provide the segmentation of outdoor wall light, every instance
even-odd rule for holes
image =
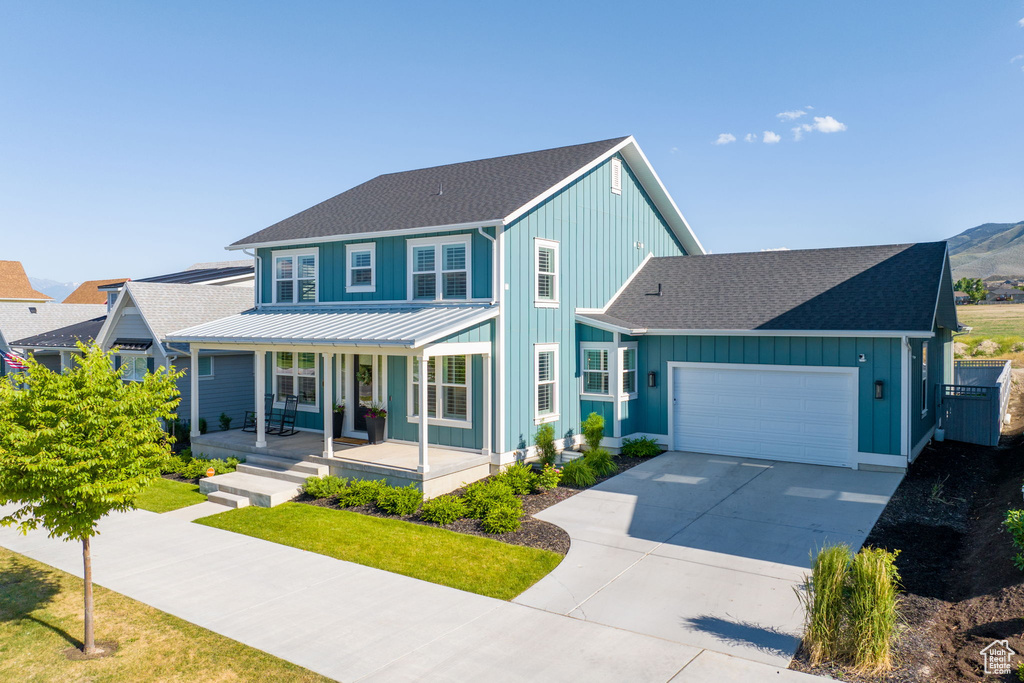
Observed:
[[[862,353],[858,355],[858,360],[861,364],[867,361],[866,355]]]
[[[876,380],[874,384],[874,399],[884,399],[884,380]]]
[[[656,371],[649,371],[647,376],[648,382],[647,381],[648,387],[656,387]]]

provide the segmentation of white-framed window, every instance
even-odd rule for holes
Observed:
[[[305,410],[315,410],[318,403],[318,371],[317,354],[308,352],[276,352],[274,357],[275,393],[275,402],[282,405],[288,395],[296,395],[298,399],[298,408]]]
[[[409,260],[409,275],[408,284],[409,300],[463,300],[471,298],[470,289],[470,236],[466,235],[447,237],[408,240]]]
[[[610,165],[611,173],[611,192],[615,194],[621,194],[622,188],[622,164],[621,160],[617,158],[613,158]]]
[[[354,293],[375,291],[375,261],[376,243],[362,243],[346,245],[346,291]]]
[[[470,428],[472,416],[471,411],[470,357],[463,355],[431,357],[428,359],[427,386],[428,395],[427,412],[429,423],[433,424],[463,428]],[[420,415],[420,362],[418,357],[409,357],[409,410],[410,422],[418,422]],[[439,365],[442,372],[436,372]]]
[[[631,343],[619,348],[619,372],[621,379],[619,390],[621,395],[632,397],[637,394],[637,346]]]
[[[583,346],[581,359],[582,393],[600,396],[611,396],[609,352],[608,346]]]
[[[535,344],[535,356],[534,372],[535,382],[535,424],[554,421],[559,418],[558,374],[558,344]]]
[[[923,341],[921,351],[921,391],[922,403],[921,408],[922,412],[922,416],[926,415],[928,411],[928,342]]]
[[[296,303],[303,304],[318,302],[318,248],[311,249],[275,251],[272,255],[273,269],[273,302],[291,304]]]
[[[535,307],[557,307],[559,295],[558,283],[559,249],[559,243],[555,241],[537,238],[535,242]]]
[[[148,361],[146,356],[128,355],[121,355],[121,378],[125,381],[142,382],[148,371]]]
[[[198,374],[199,378],[212,378],[214,375],[214,358],[211,356],[200,356],[197,363],[198,369]]]

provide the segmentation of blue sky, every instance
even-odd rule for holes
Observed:
[[[719,2],[626,3],[56,2],[0,3],[0,230],[5,238],[1,258],[22,260],[31,275],[63,280],[153,275],[200,261],[232,258],[223,246],[380,173],[390,172],[634,134],[705,246],[715,252],[936,240],[981,223],[1024,220],[1024,2]],[[782,112],[805,112],[796,119],[779,118]],[[723,133],[737,140],[715,145]],[[780,141],[766,144],[766,130]]]

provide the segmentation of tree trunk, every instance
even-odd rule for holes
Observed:
[[[88,654],[95,654],[97,650],[95,646],[93,622],[93,595],[90,538],[85,536],[82,541],[84,568],[84,642],[83,653]]]

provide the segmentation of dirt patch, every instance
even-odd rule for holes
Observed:
[[[984,674],[980,651],[994,640],[1007,639],[1015,652],[1024,653],[1024,573],[1013,567],[1011,539],[1000,525],[1008,508],[1022,508],[1021,485],[1024,480],[1024,448],[1020,434],[1024,423],[1024,402],[1018,385],[1011,402],[1013,421],[996,449],[951,442],[930,445],[916,460],[867,539],[865,544],[900,551],[897,562],[904,588],[902,607],[904,622],[896,647],[896,668],[887,674],[874,677],[856,675],[852,670],[835,666],[811,668],[801,650],[791,668],[851,681],[995,681],[1001,678]],[[1001,680],[1017,680],[1014,675]]]

